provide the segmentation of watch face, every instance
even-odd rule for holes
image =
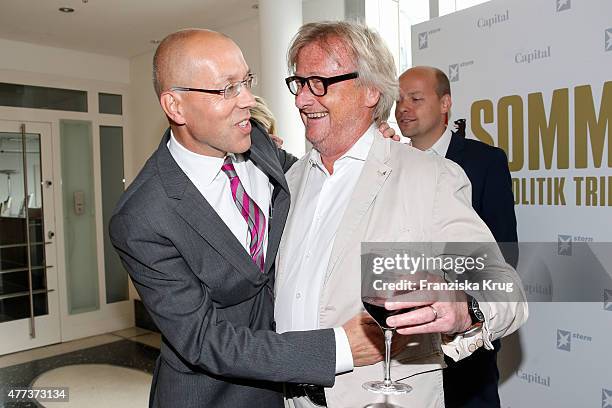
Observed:
[[[473,317],[477,322],[484,322],[485,318],[484,319],[484,315],[481,310],[480,310],[478,301],[474,298],[472,296],[470,304],[470,310]]]

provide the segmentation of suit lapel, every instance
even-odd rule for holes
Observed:
[[[267,175],[273,187],[272,197],[269,218],[268,243],[266,253],[265,265],[264,270],[267,274],[274,263],[289,210],[289,189],[283,172],[277,160],[271,160],[254,141],[257,139],[253,139],[254,142],[250,151],[250,159]]]
[[[262,284],[266,279],[266,275],[262,274],[247,252],[227,226],[210,205],[202,196],[195,186],[189,183],[182,198],[176,208],[179,215],[205,240],[213,247],[246,278],[256,284]]]
[[[389,141],[376,134],[374,141],[350,200],[349,204],[343,217],[336,235],[326,275],[326,282],[332,274],[343,254],[349,249],[355,238],[355,231],[361,224],[367,211],[371,206],[380,190],[391,173],[392,169],[388,164],[390,152]]]
[[[176,211],[208,244],[216,250],[238,271],[246,278],[256,284],[262,284],[267,280],[267,276],[261,273],[247,252],[224,222],[183,172],[172,157],[167,147],[170,134],[169,129],[164,136],[156,153],[158,173],[168,197],[177,200]]]
[[[452,133],[451,140],[445,157],[450,160],[461,165],[461,163],[463,160],[463,151],[465,146],[465,142],[464,138],[456,133]]]

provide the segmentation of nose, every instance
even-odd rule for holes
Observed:
[[[238,96],[237,95],[239,107],[248,109],[252,108],[256,106],[256,102],[252,92],[248,87],[244,86],[243,86]]]
[[[303,108],[312,104],[314,100],[314,96],[310,90],[307,84],[303,85],[295,97],[295,104],[298,109],[303,109]]]
[[[412,106],[408,98],[400,98],[400,100],[396,102],[396,115],[409,112],[412,108]]]

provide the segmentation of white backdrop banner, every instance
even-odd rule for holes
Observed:
[[[512,178],[520,241],[546,243],[554,250],[544,256],[530,244],[522,244],[519,267],[530,301],[530,320],[517,334],[504,339],[499,361],[502,377],[501,394],[503,407],[591,407],[612,408],[612,279],[612,142],[609,135],[612,122],[612,0],[494,0],[477,6],[412,27],[413,65],[432,65],[446,72],[451,82],[453,106],[451,119],[467,118],[467,136],[504,148],[508,155]]]

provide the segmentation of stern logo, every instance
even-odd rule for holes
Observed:
[[[419,49],[424,49],[428,48],[428,32],[418,33],[418,43]]]
[[[573,332],[557,329],[557,340],[556,345],[557,349],[570,352],[572,351],[572,340],[580,342],[589,342],[589,343],[593,341],[592,337],[577,332]]]
[[[603,304],[604,310],[611,311],[612,311],[612,290],[604,289],[604,306]]]
[[[612,390],[604,389],[602,389],[602,408],[612,408]]]
[[[568,10],[571,8],[571,0],[556,0],[556,11],[558,12]]]
[[[450,82],[455,82],[459,80],[459,65],[457,64],[453,64],[449,65],[449,78]]]
[[[608,51],[612,51],[612,28],[610,28],[605,30],[605,50]]]
[[[571,351],[571,332],[562,330],[557,330],[557,349],[565,351]]]
[[[558,255],[571,256],[572,254],[572,236],[570,235],[558,235]]]

